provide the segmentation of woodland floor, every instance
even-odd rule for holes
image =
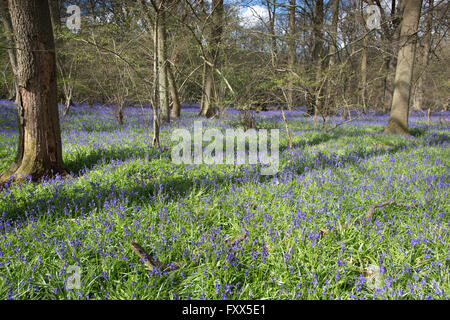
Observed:
[[[429,127],[422,115],[415,115],[409,121],[413,138],[382,134],[388,119],[386,115],[364,117],[326,133],[313,127],[312,121],[298,112],[286,112],[293,141],[293,149],[289,150],[281,113],[273,111],[256,114],[257,128],[280,128],[280,168],[277,176],[261,176],[258,165],[177,165],[171,162],[171,129],[183,127],[190,129],[197,118],[198,109],[182,109],[182,118],[161,128],[161,149],[152,147],[152,128],[148,126],[149,110],[138,108],[125,108],[125,125],[119,128],[111,109],[97,106],[92,109],[83,106],[74,108],[62,121],[63,158],[72,177],[66,180],[54,178],[37,185],[31,182],[0,191],[0,299],[331,299],[450,299],[449,177],[450,155],[449,148],[450,134],[449,113],[443,114],[444,123],[435,115]],[[0,172],[14,159],[16,144],[16,108],[12,105],[0,100]],[[129,247],[133,240],[168,268],[155,268],[151,272]],[[237,126],[239,113],[232,112],[222,119],[205,121],[202,126],[222,129]],[[66,290],[64,285],[70,265],[81,267],[81,289]],[[370,207],[387,201],[393,203],[372,210],[371,220],[365,218]]]

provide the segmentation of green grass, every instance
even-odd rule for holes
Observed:
[[[20,299],[334,299],[449,299],[449,212],[448,193],[450,156],[447,143],[438,143],[450,135],[446,129],[420,129],[416,140],[379,133],[382,127],[376,122],[337,128],[329,133],[319,132],[300,117],[290,123],[295,149],[287,150],[287,140],[283,132],[281,138],[280,173],[275,177],[263,177],[251,166],[181,166],[171,163],[169,149],[157,150],[150,146],[147,129],[134,117],[131,125],[116,130],[108,117],[93,123],[87,114],[84,120],[63,123],[64,160],[74,174],[68,181],[50,180],[39,185],[28,183],[0,193],[0,211],[3,215],[0,227],[0,298]],[[129,247],[133,239],[163,263],[182,263],[179,269],[149,271]],[[13,160],[14,136],[0,133],[0,172]],[[70,265],[81,266],[81,290],[66,290],[63,285]],[[391,205],[375,210],[373,221],[365,221],[364,217],[370,205],[392,200],[399,204],[415,204],[411,207]],[[376,289],[365,281],[370,264],[382,269],[380,286]],[[164,127],[162,133],[164,146],[170,147],[170,127]],[[246,232],[248,237],[230,249],[229,242]],[[261,127],[274,128],[273,122],[261,120]],[[430,138],[433,132],[446,137]]]

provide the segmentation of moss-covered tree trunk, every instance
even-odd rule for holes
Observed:
[[[411,82],[414,64],[418,25],[421,10],[422,0],[411,0],[405,2],[400,38],[400,48],[398,52],[392,104],[389,121],[385,130],[386,133],[405,134],[409,134],[408,121],[409,109],[411,86]]]
[[[22,103],[23,121],[19,124],[23,130],[23,135],[19,144],[18,155],[14,164],[0,177],[0,182],[4,182],[13,174],[16,180],[21,180],[26,176],[30,175],[34,181],[42,177],[58,173],[63,175],[67,174],[62,159],[62,147],[56,91],[56,75],[55,48],[49,9],[47,0],[9,0],[9,7],[17,51],[17,75],[20,99]]]

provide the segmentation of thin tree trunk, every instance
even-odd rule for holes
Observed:
[[[167,70],[169,89],[173,105],[172,104],[171,117],[176,118],[180,117],[181,107],[178,90],[173,72],[171,67],[169,63],[167,63]]]
[[[203,101],[203,105],[201,115],[209,118],[210,117],[214,114],[212,105],[213,103],[213,92],[214,74],[211,66],[207,65],[205,67],[205,73],[204,90],[203,94],[204,96],[202,100]]]
[[[329,71],[328,73],[329,79],[332,75],[332,69],[336,62],[337,43],[339,10],[339,0],[333,0],[332,11],[331,37],[329,53],[330,55],[328,69]],[[330,108],[335,109],[335,103],[333,94],[332,89],[332,82],[328,79],[326,89],[326,105]]]
[[[361,99],[363,110],[366,111],[367,105],[366,101],[367,97],[367,51],[368,39],[368,35],[364,38],[363,43],[363,45],[361,59]]]
[[[422,0],[409,0],[405,4],[401,28],[400,43],[401,47],[398,53],[393,96],[391,111],[389,121],[385,130],[386,133],[405,134],[409,134],[408,123],[411,83],[415,57],[415,53],[417,37],[417,32],[420,15]]]
[[[322,111],[323,103],[323,88],[322,79],[323,63],[322,59],[323,55],[323,32],[324,10],[323,0],[316,0],[315,3],[313,19],[313,30],[314,38],[313,57],[314,63],[316,67],[316,85],[314,89],[314,93],[315,97],[313,106],[309,106],[306,113],[310,114],[314,113],[314,119],[316,119],[318,113]]]
[[[24,121],[23,107],[19,92],[17,68],[16,52],[14,48],[15,44],[13,36],[13,30],[12,26],[11,17],[7,5],[7,1],[3,1],[1,4],[1,8],[0,15],[2,18],[6,35],[8,42],[8,53],[12,70],[14,76],[15,102],[17,106],[18,126],[18,144],[17,151],[15,159],[13,163],[9,169],[10,172],[15,172],[18,168],[21,162],[23,156],[24,146],[24,129],[23,125]],[[2,179],[0,175],[0,182]]]
[[[17,70],[19,89],[19,93],[23,108],[24,130],[23,139],[23,155],[21,159],[12,165],[10,169],[0,178],[2,182],[9,178],[11,174],[15,174],[15,179],[20,180],[29,175],[33,180],[37,180],[44,176],[52,175],[58,173],[66,175],[62,158],[62,147],[56,91],[56,69],[54,40],[48,4],[47,0],[9,0],[9,6],[17,49]],[[22,152],[19,148],[18,153]]]
[[[385,75],[383,81],[383,103],[386,111],[389,111],[392,105],[395,71],[397,63],[397,56],[399,48],[401,23],[404,6],[404,1],[400,0],[397,2],[392,0],[391,5],[392,10],[391,13],[391,23],[393,26],[391,30],[388,27],[387,21],[383,21],[382,25],[384,38],[388,47],[387,50],[392,52],[385,54],[384,61],[384,65]]]
[[[61,23],[60,10],[59,0],[48,0],[49,2],[49,6],[51,19],[52,25],[54,29],[59,27]]]
[[[159,100],[161,115],[161,122],[170,122],[169,92],[169,84],[167,72],[167,61],[166,38],[166,29],[165,25],[166,21],[165,16],[166,14],[164,6],[157,13],[159,20],[157,29],[158,35],[158,70],[159,74],[158,78],[159,92]]]
[[[14,76],[15,99],[15,103],[19,104],[19,96],[18,92],[19,90],[17,82],[17,68],[16,53],[14,47],[14,43],[11,18],[8,9],[7,5],[7,1],[2,1],[4,2],[0,2],[0,16],[2,19],[5,33],[8,44],[8,53],[12,71]]]
[[[157,15],[155,15],[153,32],[154,50],[153,64],[154,68],[154,86],[152,103],[153,115],[153,143],[152,141],[153,146],[160,147],[159,135],[160,129],[158,113],[159,97],[159,87],[158,83],[159,73],[158,45],[159,41],[158,40],[158,34],[157,30],[158,30],[159,19]]]
[[[431,9],[434,5],[434,0],[428,0],[428,13],[426,17],[426,33],[424,39],[423,47],[422,64],[423,71],[418,80],[416,98],[415,104],[418,109],[424,109],[425,107],[424,103],[425,89],[425,80],[424,82],[425,75],[425,71],[428,65],[429,61],[429,54],[431,49],[432,37],[431,31],[433,22],[433,10]]]
[[[295,25],[295,12],[296,0],[290,0],[289,17],[288,53],[288,72],[294,71],[294,67],[296,60],[296,49],[295,32],[296,34]],[[292,81],[288,81],[287,100],[287,106],[288,110],[293,110],[294,106],[293,92],[293,85]]]
[[[220,68],[219,55],[219,47],[221,43],[223,30],[223,21],[224,11],[223,0],[212,0],[212,8],[211,17],[212,21],[211,32],[211,36],[208,45],[208,57],[206,57],[212,65],[205,63],[204,74],[204,83],[201,112],[200,115],[208,117],[212,117],[214,114],[213,105],[215,101],[213,94],[215,85],[214,86],[215,79],[214,75],[215,69]]]
[[[276,8],[277,4],[276,0],[266,0],[266,5],[268,13],[269,19],[269,29],[271,40],[271,58],[272,66],[276,68],[277,47],[275,31],[276,12]]]

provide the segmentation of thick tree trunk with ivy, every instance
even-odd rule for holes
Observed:
[[[0,181],[3,182],[14,175],[15,179],[20,181],[26,176],[31,176],[33,180],[37,180],[44,176],[54,175],[58,173],[63,175],[67,174],[62,159],[62,147],[56,91],[56,69],[54,39],[47,0],[9,0],[9,7],[17,51],[17,74],[19,89],[19,94],[22,104],[21,116],[23,121],[19,124],[23,129],[23,135],[18,146],[18,155],[13,165],[1,176]]]
[[[401,28],[400,41],[400,47],[397,58],[397,64],[394,84],[394,88],[391,111],[389,121],[385,130],[386,133],[405,134],[409,134],[408,123],[409,108],[411,87],[411,83],[414,65],[417,36],[417,32],[422,2],[422,0],[410,0],[405,3]]]

